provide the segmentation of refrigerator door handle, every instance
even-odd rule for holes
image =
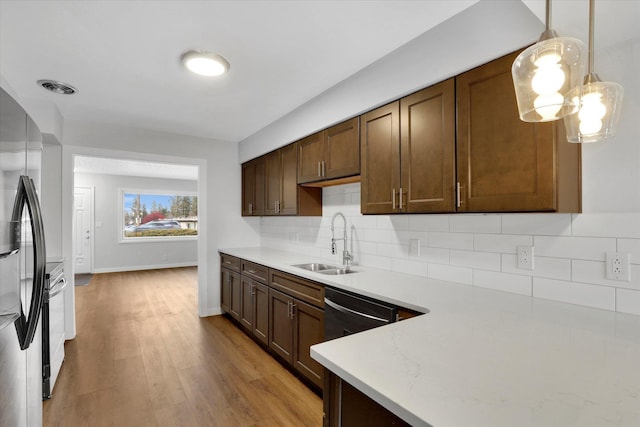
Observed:
[[[15,323],[21,349],[25,350],[29,347],[35,335],[42,306],[45,284],[46,251],[45,246],[43,222],[38,198],[34,183],[28,176],[21,176],[19,181],[17,194],[14,206],[12,218],[21,220],[25,205],[28,209],[33,239],[33,286],[28,317],[24,313],[22,303],[20,307],[20,316]]]

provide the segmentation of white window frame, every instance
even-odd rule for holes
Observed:
[[[124,194],[153,194],[169,196],[193,196],[198,197],[198,193],[194,191],[157,190],[143,189],[119,188],[118,191],[118,243],[123,244],[150,242],[170,242],[191,241],[198,240],[200,234],[193,236],[186,236],[164,237],[160,236],[138,237],[125,237],[124,232]]]

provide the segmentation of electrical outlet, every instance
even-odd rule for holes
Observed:
[[[517,246],[517,264],[519,269],[523,269],[532,270],[534,269],[534,246]]]
[[[606,252],[606,278],[611,280],[626,281],[630,281],[630,253],[614,252]]]

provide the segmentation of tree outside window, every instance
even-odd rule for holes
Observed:
[[[188,194],[168,194],[148,193],[129,191],[122,191],[123,223],[123,239],[154,239],[195,237],[198,233],[198,202],[196,196]]]

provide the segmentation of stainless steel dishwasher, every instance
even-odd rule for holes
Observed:
[[[340,337],[385,325],[396,321],[397,313],[397,308],[391,305],[376,300],[327,287],[325,290],[325,340],[329,340]]]

